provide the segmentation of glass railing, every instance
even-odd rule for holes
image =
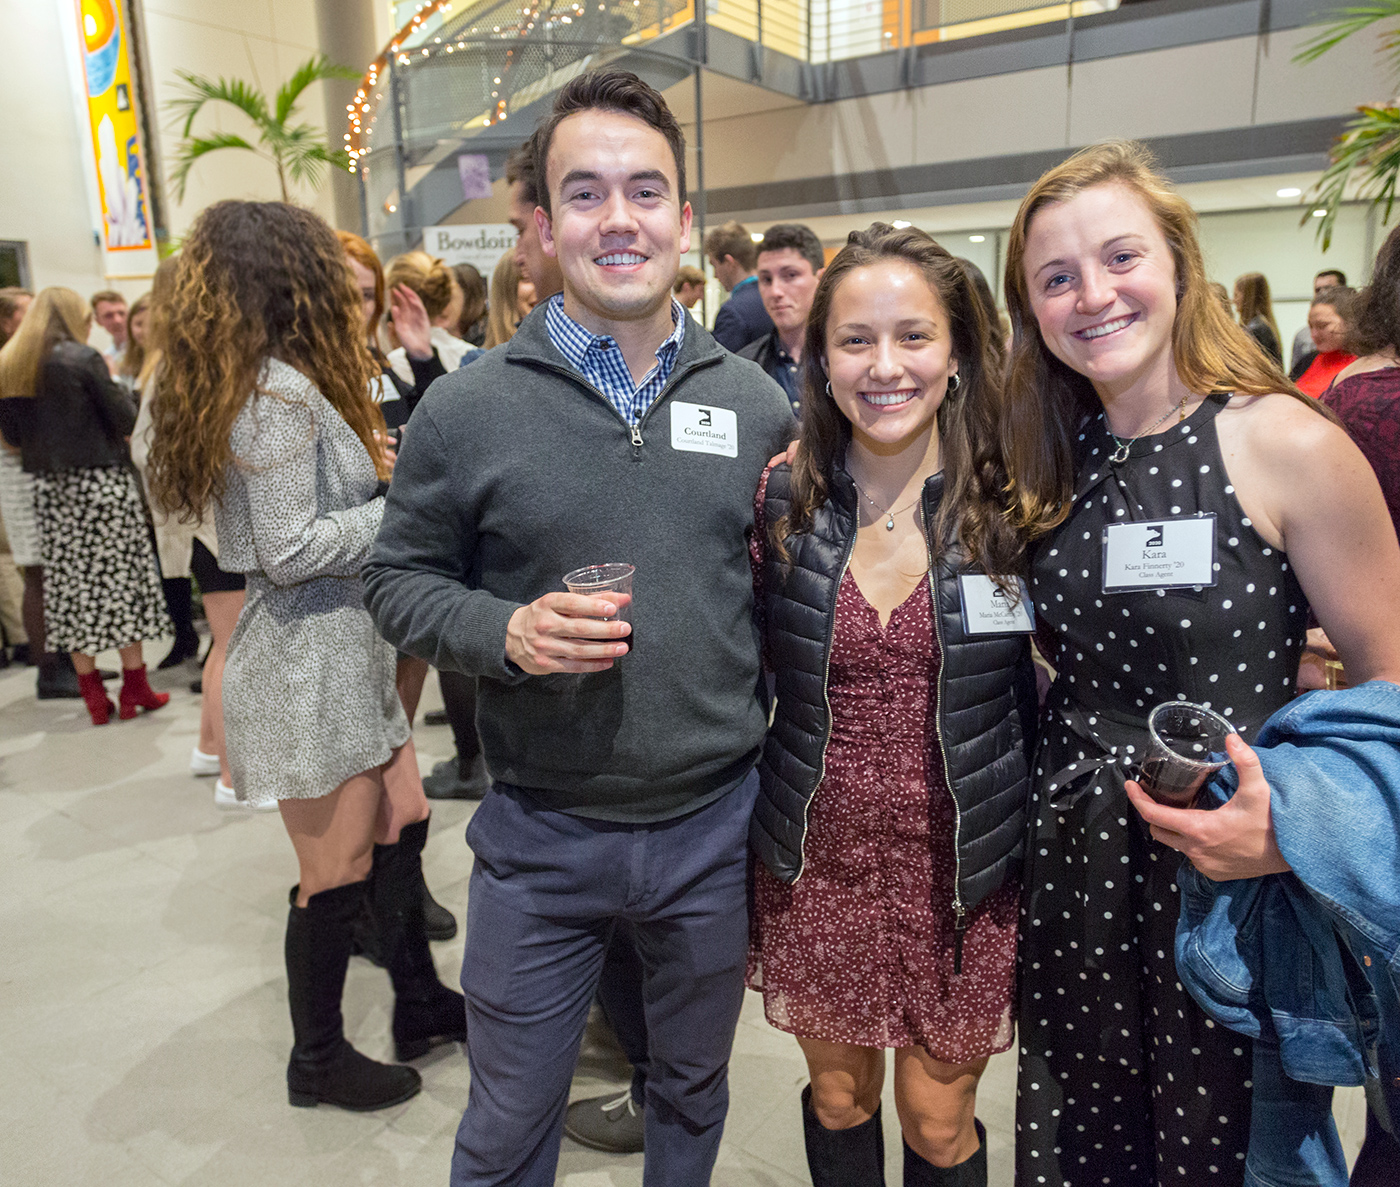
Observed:
[[[400,206],[427,174],[470,141],[487,153],[519,142],[529,128],[504,127],[514,114],[529,125],[537,108],[576,74],[633,53],[672,64],[679,78],[692,65],[694,0],[425,0],[369,68],[349,114],[346,143],[364,183],[366,220],[372,232],[422,225],[430,210],[400,211]],[[707,24],[799,63],[824,64],[1112,10],[1121,0],[702,0]]]

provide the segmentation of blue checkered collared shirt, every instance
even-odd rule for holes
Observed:
[[[671,305],[674,330],[656,351],[657,363],[639,384],[635,384],[620,348],[613,337],[606,335],[595,335],[565,313],[562,293],[549,298],[546,310],[546,328],[552,343],[572,366],[604,395],[630,426],[636,426],[669,380],[684,339],[687,316],[682,306],[673,297]]]

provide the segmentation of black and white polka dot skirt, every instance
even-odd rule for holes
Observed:
[[[133,470],[123,466],[66,469],[35,475],[35,506],[41,542],[44,583],[44,608],[49,649],[93,655],[104,650],[167,635],[172,632],[142,499]]]

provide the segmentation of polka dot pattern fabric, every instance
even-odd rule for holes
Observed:
[[[125,466],[61,469],[34,475],[35,507],[42,545],[44,611],[49,649],[95,655],[102,651],[140,641],[158,639],[172,631],[166,607],[144,505],[133,470]]]
[[[1010,880],[972,911],[964,937],[962,973],[954,973],[954,808],[936,735],[936,691],[940,663],[927,576],[884,626],[847,571],[838,592],[828,686],[833,721],[823,777],[810,808],[802,877],[793,885],[784,884],[757,862],[750,985],[763,991],[767,1018],[777,1028],[805,1037],[876,1048],[923,1047],[934,1059],[959,1065],[1011,1047],[1018,884]]]
[[[1048,700],[1034,770],[1037,786],[1027,847],[1020,960],[1016,1187],[1242,1184],[1250,1123],[1251,1043],[1206,1018],[1176,978],[1174,952],[1180,855],[1152,840],[1122,790],[1146,746],[1146,713],[1164,700],[1185,699],[1208,705],[1229,718],[1248,741],[1267,717],[1291,698],[1308,610],[1287,558],[1260,538],[1240,506],[1224,469],[1213,419],[1229,397],[1211,396],[1182,424],[1135,442],[1122,466],[1108,463],[1114,447],[1101,416],[1080,437],[1075,503],[1067,520],[1036,549],[1032,589],[1043,646],[1060,673]],[[1216,515],[1215,586],[1102,594],[1102,535],[1107,524],[1200,514]]]

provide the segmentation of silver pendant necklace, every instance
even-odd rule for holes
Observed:
[[[1137,440],[1151,432],[1162,424],[1175,412],[1179,413],[1179,423],[1185,420],[1186,415],[1185,408],[1188,397],[1184,395],[1178,405],[1171,406],[1160,418],[1131,438],[1126,441],[1121,439],[1108,428],[1107,431],[1117,447],[1108,460],[1113,464],[1120,465],[1128,460],[1130,448]],[[1107,429],[1108,419],[1105,412],[1105,424]]]
[[[895,516],[919,504],[921,496],[903,508],[893,509],[881,508],[865,491],[861,485],[852,478],[852,482],[860,493],[880,515],[886,516],[885,527],[887,531],[893,531],[895,527]]]

